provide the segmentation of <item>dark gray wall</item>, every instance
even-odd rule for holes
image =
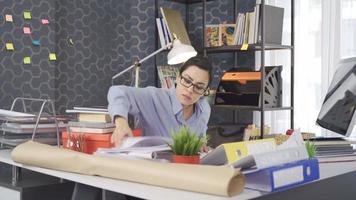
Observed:
[[[20,96],[38,98],[50,98],[55,100],[56,108],[59,113],[64,113],[65,109],[75,106],[92,105],[107,105],[106,95],[111,83],[112,76],[131,65],[135,58],[143,58],[157,49],[155,23],[155,0],[107,0],[103,1],[95,0],[32,0],[2,1],[0,3],[1,14],[0,19],[0,108],[9,108],[13,99]],[[201,51],[202,47],[202,8],[200,3],[190,5],[164,0],[158,0],[158,7],[168,7],[180,10],[184,19],[187,23],[188,31],[194,47]],[[236,22],[233,16],[234,1],[218,0],[208,2],[207,11],[207,24],[227,22],[232,23]],[[155,64],[166,63],[165,52],[156,57],[145,62],[141,69],[141,86],[156,85]],[[230,53],[209,55],[213,61],[215,74],[213,83],[213,87],[217,86],[219,77],[223,71],[234,66],[234,54]],[[237,54],[237,65],[250,67],[254,65],[253,52]],[[131,74],[129,72],[116,80],[114,84],[123,84],[130,85],[132,81]],[[16,47],[14,52],[5,51],[4,46],[7,41],[12,41]],[[34,33],[30,36],[23,34],[22,29],[24,25],[29,25]],[[33,20],[28,21],[23,20],[23,14],[25,10],[31,11]],[[23,56],[32,56],[32,65],[22,65]],[[12,14],[14,18],[14,23],[3,22],[5,14]],[[57,52],[57,61],[48,61],[48,52]],[[35,47],[31,45],[31,38],[41,40],[41,47]],[[50,19],[50,24],[46,26],[40,24],[41,17]],[[224,121],[225,119],[219,118],[215,121]],[[188,19],[186,16],[188,10]]]

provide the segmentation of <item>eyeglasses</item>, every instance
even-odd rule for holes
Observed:
[[[187,88],[191,87],[192,85],[193,87],[193,91],[198,94],[201,95],[206,94],[206,92],[208,88],[209,87],[205,87],[194,84],[189,78],[182,76],[180,76],[180,81],[181,85],[182,85]]]

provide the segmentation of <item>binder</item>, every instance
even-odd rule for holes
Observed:
[[[307,159],[299,161],[271,167],[262,169],[255,171],[245,172],[245,187],[251,189],[268,192],[273,192],[282,190],[307,183],[319,179],[319,165],[317,159]]]
[[[274,138],[269,138],[267,139],[255,140],[239,142],[225,143],[220,145],[211,152],[205,156],[201,158],[201,164],[212,165],[219,165],[230,164],[251,154],[255,154],[274,150],[276,146]]]

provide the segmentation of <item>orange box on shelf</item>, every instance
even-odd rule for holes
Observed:
[[[111,142],[111,135],[113,134],[102,134],[90,133],[76,132],[72,132],[70,133],[71,137],[70,138],[71,142],[68,141],[69,136],[68,132],[62,132],[62,140],[63,148],[65,148],[83,152],[83,153],[92,154],[99,148],[110,148],[115,146]],[[142,134],[142,129],[135,129],[131,132],[133,132],[134,137],[141,136]]]

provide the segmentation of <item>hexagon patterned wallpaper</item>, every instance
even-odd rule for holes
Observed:
[[[187,24],[188,30],[193,46],[199,50],[202,50],[202,10],[201,3],[197,3],[188,5],[167,0],[73,0],[18,0],[14,1],[0,1],[0,108],[9,109],[14,98],[19,97],[46,98],[54,99],[57,112],[64,113],[66,109],[74,106],[107,105],[106,97],[108,89],[112,84],[111,77],[131,65],[135,59],[145,57],[157,49],[155,21],[156,14],[160,15],[155,5],[181,10],[183,19]],[[234,23],[233,10],[234,1],[217,0],[208,2],[207,11],[207,23]],[[156,58],[146,61],[141,68],[141,86],[157,85],[155,64],[166,64],[165,53],[161,53]],[[212,87],[217,86],[219,77],[223,71],[234,66],[235,57],[233,53],[209,55],[214,62],[215,74]],[[247,52],[236,54],[237,66],[254,66],[253,55]],[[132,72],[128,72],[113,82],[117,84],[133,85]],[[5,51],[6,42],[13,42],[15,51]],[[32,15],[32,20],[24,20],[23,11],[30,11]],[[31,65],[23,65],[23,56],[31,56]],[[32,31],[31,35],[23,34],[23,26],[30,26]],[[50,61],[47,55],[54,51],[57,56],[57,61]],[[11,14],[13,18],[13,23],[5,22],[5,14]],[[49,25],[42,25],[39,20],[46,17],[49,21]],[[31,40],[40,40],[40,46],[33,46]],[[29,107],[36,108],[35,104]]]

